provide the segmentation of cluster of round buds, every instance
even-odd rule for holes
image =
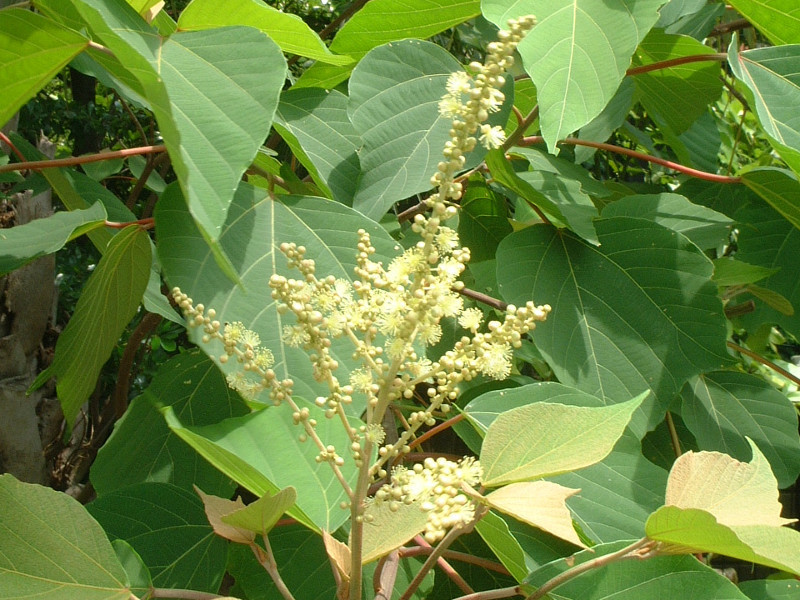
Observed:
[[[181,309],[187,320],[189,327],[202,328],[202,341],[207,344],[214,340],[221,341],[225,353],[218,356],[219,363],[226,364],[232,357],[242,368],[227,375],[228,385],[248,400],[254,400],[264,389],[269,389],[270,397],[274,404],[278,405],[291,396],[293,383],[290,379],[279,380],[272,369],[274,358],[271,351],[261,346],[260,338],[256,332],[248,329],[240,322],[227,323],[223,326],[216,318],[216,310],[210,309],[206,310],[203,304],[194,305],[192,299],[177,287],[172,289],[172,295],[176,303]]]
[[[455,72],[448,78],[446,92],[439,104],[439,111],[442,116],[453,119],[449,139],[445,146],[444,153],[445,160],[439,163],[437,172],[430,182],[439,189],[429,200],[430,204],[440,201],[456,200],[461,197],[462,185],[454,180],[455,174],[464,167],[466,160],[465,155],[473,150],[479,141],[487,149],[500,148],[506,139],[502,127],[485,124],[490,114],[499,110],[506,98],[500,90],[505,83],[504,73],[515,63],[513,55],[517,46],[524,36],[536,23],[535,17],[528,16],[508,21],[508,30],[499,31],[498,40],[489,44],[485,64],[474,62],[469,65],[474,75],[470,75],[463,71]],[[476,140],[478,130],[480,134]]]
[[[465,526],[473,521],[475,512],[474,504],[463,490],[463,486],[474,486],[478,484],[482,475],[482,470],[478,461],[470,456],[456,462],[440,457],[436,459],[428,458],[422,463],[415,464],[413,468],[397,467],[392,471],[390,482],[379,489],[374,496],[374,503],[388,503],[391,510],[398,510],[401,504],[418,503],[420,507],[427,515],[424,537],[430,543],[435,543],[445,535],[450,528]]]

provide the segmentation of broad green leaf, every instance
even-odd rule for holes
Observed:
[[[128,578],[103,530],[78,502],[69,496],[46,487],[20,482],[8,473],[0,476],[0,565],[0,596],[5,600],[25,600],[36,597],[45,600],[71,600],[77,597],[88,600],[129,600],[130,594]]]
[[[747,600],[743,593],[729,580],[691,556],[683,557],[666,556],[639,560],[635,559],[614,561],[600,568],[594,568],[564,583],[551,592],[550,597],[562,600],[636,600],[664,598],[673,598],[677,594],[684,594],[694,600]],[[525,584],[538,587],[573,566],[577,566],[624,548],[629,542],[615,542],[596,546],[566,559],[557,560],[532,573]]]
[[[718,156],[722,150],[722,138],[718,126],[718,120],[712,114],[710,110],[706,110],[703,114],[690,125],[688,129],[676,136],[668,127],[661,127],[660,131],[664,138],[664,144],[672,149],[680,164],[713,173],[717,171],[719,166],[719,160]]]
[[[527,181],[521,178],[506,158],[503,152],[499,150],[494,150],[487,153],[486,158],[486,164],[494,180],[506,187],[526,201],[538,208],[557,225],[568,226],[569,222],[556,203],[536,189]],[[514,220],[521,221],[520,215],[516,214]]]
[[[800,437],[798,433],[796,409],[784,394],[779,392],[762,378],[739,372],[717,371],[703,374],[687,382],[682,391],[681,416],[701,447],[708,450],[720,451],[740,460],[747,460],[752,452],[746,438],[752,439],[765,454],[777,478],[779,487],[790,487],[800,474]]]
[[[562,474],[550,480],[570,488],[580,488],[583,492],[569,501],[573,516],[586,536],[596,541],[605,542],[642,536],[647,516],[662,504],[667,478],[667,471],[652,464],[642,455],[642,446],[632,433],[626,431],[608,456],[598,463],[574,472]],[[507,390],[491,391],[470,402],[464,411],[483,433],[499,415],[513,408],[536,402],[554,402],[567,405],[589,407],[604,406],[603,401],[584,392],[553,382],[544,382]],[[547,556],[553,558],[552,550]]]
[[[734,218],[737,211],[747,205],[753,203],[760,204],[761,202],[758,196],[748,188],[744,186],[710,182],[696,178],[692,178],[682,183],[675,192],[688,198],[691,202],[708,207],[729,217]]]
[[[483,443],[480,456],[484,472],[482,484],[493,487],[508,483],[535,479],[575,470],[597,463],[608,455],[630,421],[632,415],[648,391],[638,397],[615,405],[594,408],[545,403],[538,403],[520,407],[501,414],[490,425]]]
[[[767,288],[763,288],[754,284],[750,284],[747,288],[748,292],[760,300],[766,305],[783,315],[790,317],[794,315],[794,307],[788,299],[779,293]]]
[[[681,233],[703,250],[714,249],[728,243],[733,220],[711,209],[690,203],[684,196],[672,193],[659,193],[627,196],[605,207],[602,212],[602,218],[621,217],[633,217],[647,219]]]
[[[692,123],[708,110],[708,105],[719,98],[722,84],[719,78],[720,67],[717,61],[689,63],[639,74],[632,77],[640,94],[640,100],[650,116],[670,129],[676,135],[687,130]],[[655,29],[642,40],[633,56],[632,68],[690,56],[712,54],[711,48],[687,36],[671,35]]]
[[[512,232],[506,201],[487,186],[482,180],[470,180],[461,201],[458,224],[458,233],[461,244],[470,249],[471,263],[493,259],[499,242],[507,235]]]
[[[724,257],[714,260],[714,272],[713,279],[719,286],[733,286],[749,284],[767,278],[776,273],[781,269],[773,268],[767,268],[749,264],[729,257]]]
[[[741,52],[737,50],[738,38],[734,36],[729,47],[728,61],[735,76],[747,86],[752,94],[756,112],[762,126],[774,148],[795,173],[800,173],[800,113],[793,109],[800,101],[800,44],[762,48]]]
[[[298,15],[285,13],[263,2],[256,0],[226,0],[224,10],[220,10],[220,3],[214,0],[193,0],[180,15],[177,27],[182,31],[199,31],[228,26],[249,26],[260,30],[277,43],[284,52],[303,56],[332,65],[346,65],[352,62],[351,57],[332,54],[319,37]]]
[[[587,170],[574,162],[551,154],[545,151],[542,145],[529,147],[513,147],[511,153],[525,157],[528,161],[532,170],[560,175],[563,179],[574,179],[580,184],[580,188],[583,193],[590,196],[603,198],[612,195],[603,183],[593,178]]]
[[[119,561],[124,568],[130,582],[130,589],[132,594],[139,598],[145,597],[149,593],[153,586],[149,570],[141,558],[131,545],[120,539],[115,539],[111,543]]]
[[[783,169],[765,167],[751,170],[742,175],[742,182],[755,192],[798,229],[800,229],[800,182],[793,172]]]
[[[268,133],[286,73],[286,64],[279,47],[263,33],[250,27],[228,27],[199,31],[179,31],[167,38],[162,37],[125,3],[96,0],[71,0],[96,39],[108,47],[138,81],[151,105],[191,212],[212,247],[218,238],[236,185]]]
[[[514,483],[502,487],[486,496],[486,500],[491,507],[535,527],[585,549],[585,544],[580,540],[573,526],[570,511],[566,504],[566,499],[582,490],[568,488],[549,481],[526,482]]]
[[[479,15],[479,0],[409,0],[399,3],[395,0],[372,0],[352,16],[338,32],[331,43],[330,50],[335,53],[348,55],[357,61],[364,57],[371,49],[386,43],[409,38],[428,38]],[[304,73],[294,87],[317,87],[332,88],[349,77],[353,65],[342,67],[316,64]]]
[[[3,91],[3,98],[0,104],[0,124],[5,124],[16,112],[77,55],[88,47],[88,40],[81,34],[57,23],[52,20],[23,8],[6,8],[0,14],[3,24],[0,30],[0,62],[3,66],[0,76],[0,87]]]
[[[124,160],[120,158],[111,160],[100,161],[81,165],[82,170],[92,179],[95,181],[100,182],[104,179],[120,172],[124,165]],[[142,159],[139,155],[137,158]]]
[[[336,597],[336,587],[330,562],[326,553],[321,536],[297,524],[274,528],[269,537],[280,575],[296,600],[330,600]],[[240,545],[233,545],[230,549],[229,571],[243,592],[243,596],[251,600],[274,600],[282,597],[268,573],[255,558],[250,548]]]
[[[289,270],[278,248],[284,242],[300,242],[307,247],[307,257],[316,260],[317,273],[351,280],[356,262],[357,230],[363,229],[370,233],[373,245],[377,250],[374,259],[388,263],[399,247],[381,227],[346,206],[319,198],[286,196],[271,201],[266,190],[240,184],[220,238],[221,247],[231,259],[243,285],[236,286],[216,265],[202,236],[187,213],[178,189],[173,185],[166,190],[156,207],[155,216],[159,237],[158,249],[165,276],[170,286],[178,286],[196,302],[216,310],[221,320],[228,322],[239,321],[259,335],[263,345],[271,350],[277,359],[273,368],[280,379],[289,378],[295,381],[294,392],[304,398],[315,398],[321,393],[328,394],[328,387],[315,381],[309,359],[303,350],[286,345],[282,339],[283,327],[290,324],[286,316],[278,314],[276,305],[269,292],[268,281],[274,273],[296,278],[298,272]],[[352,346],[348,340],[337,340],[332,348],[333,356],[341,365],[337,377],[343,380],[354,366]],[[221,346],[203,344],[203,350],[215,357],[222,351]],[[203,334],[192,329],[192,338],[199,342]],[[353,405],[351,414],[360,414],[364,407]],[[223,369],[230,373],[236,366],[228,363]]]
[[[154,586],[166,588],[185,588],[209,592],[217,592],[225,570],[227,543],[215,535],[207,520],[201,500],[193,493],[165,483],[150,482],[131,486],[105,495],[86,506],[90,513],[103,527],[111,539],[121,539],[129,543],[142,559],[150,572]]]
[[[150,481],[170,483],[188,491],[194,484],[211,494],[228,495],[233,494],[234,487],[229,479],[207,462],[169,429],[159,409],[170,405],[176,417],[188,426],[207,425],[235,416],[240,416],[248,412],[242,400],[228,386],[223,375],[212,361],[195,349],[179,355],[160,366],[151,383],[142,395],[134,399],[121,419],[117,422],[109,439],[100,449],[91,469],[91,481],[99,496],[133,484]]]
[[[437,45],[416,40],[407,40],[375,48],[361,60],[350,78],[348,113],[353,126],[364,142],[360,152],[361,174],[352,206],[371,219],[377,220],[397,201],[431,188],[430,179],[442,157],[442,151],[449,136],[451,120],[439,114],[438,103],[446,92],[445,84],[451,74],[462,69],[452,55]]]
[[[716,286],[710,280],[713,264],[684,236],[655,223],[641,219],[620,217],[594,220],[601,246],[594,246],[569,234],[544,225],[533,226],[504,238],[498,250],[498,281],[503,299],[516,304],[532,299],[553,306],[547,320],[537,325],[535,342],[561,382],[610,401],[625,400],[647,388],[654,392],[635,417],[631,428],[640,438],[660,422],[667,407],[687,379],[703,371],[718,368],[730,361],[725,345],[727,335],[726,324]]]
[[[351,123],[347,114],[347,96],[335,90],[328,92],[318,88],[291,89],[283,93],[275,117],[275,126],[315,179],[318,185],[327,187],[335,200],[348,206],[352,206],[360,171],[358,151],[361,145],[361,139]],[[294,144],[298,144],[300,152],[295,149]],[[307,161],[302,160],[305,154]]]
[[[683,554],[702,552],[710,552],[764,565],[800,576],[800,532],[788,528],[762,525],[750,525],[728,526],[719,523],[710,512],[699,509],[682,509],[675,506],[664,506],[653,513],[648,521],[646,531],[649,538],[660,542],[660,553]]]
[[[526,565],[524,552],[518,542],[511,533],[505,521],[495,513],[489,512],[476,524],[475,529],[512,575],[518,582],[523,580],[530,570]]]
[[[613,97],[630,64],[631,57],[644,36],[659,18],[658,9],[666,0],[620,0],[611,5],[603,0],[554,0],[532,4],[525,0],[482,0],[481,7],[484,17],[504,29],[508,19],[534,13],[538,23],[518,47],[526,70],[537,87],[542,133],[550,150],[554,150],[557,141],[587,124],[599,114]]]
[[[660,18],[655,26],[661,29],[665,29],[674,24],[679,20],[697,13],[707,4],[706,0],[669,0],[660,10]]]
[[[302,431],[292,420],[292,410],[287,406],[267,408],[245,416],[227,419],[217,424],[200,427],[183,427],[172,415],[168,415],[168,423],[173,430],[221,471],[260,497],[266,493],[275,494],[284,487],[295,487],[298,495],[297,504],[289,513],[312,529],[334,531],[348,518],[349,512],[339,506],[347,497],[329,465],[319,463],[315,460],[320,451],[311,441],[301,442],[299,438]],[[321,439],[337,448],[348,448],[350,442],[340,422],[325,418],[323,411],[315,406],[309,405],[310,415],[318,420],[317,433]],[[346,480],[354,487],[357,473],[352,461],[346,461],[341,470]]]
[[[104,226],[107,212],[99,201],[86,210],[60,211],[47,218],[37,219],[26,224],[0,230],[0,274],[8,273],[39,257],[56,252],[69,241],[92,230]]]
[[[605,142],[616,129],[620,127],[627,117],[634,102],[635,86],[631,78],[626,77],[620,84],[617,90],[601,112],[587,124],[581,127],[576,137],[580,139],[599,142]],[[590,159],[597,150],[586,146],[576,146],[574,150],[576,163],[580,164]]]
[[[794,0],[730,0],[728,3],[741,13],[745,18],[762,32],[775,45],[800,43],[800,8]]]
[[[740,582],[738,587],[752,600],[792,600],[800,595],[800,581],[788,579],[776,579],[774,580],[752,580]]]
[[[650,463],[642,454],[642,445],[632,433],[626,432],[608,456],[601,461],[584,469],[554,477],[552,481],[571,488],[580,488],[582,493],[570,500],[573,517],[584,534],[593,541],[607,542],[641,536],[649,514],[663,503],[663,496],[667,480],[667,471]]]
[[[777,310],[765,302],[756,300],[756,311],[741,318],[747,329],[753,331],[762,323],[776,323],[794,335],[800,337],[800,278],[789,276],[797,271],[797,258],[800,254],[800,231],[772,209],[766,206],[753,205],[736,213],[737,220],[745,225],[739,229],[737,258],[750,264],[771,269],[779,269],[778,273],[759,283],[760,286],[785,298],[795,309],[791,316],[782,311]]]
[[[749,463],[739,461],[726,454],[708,451],[683,453],[675,462],[670,472],[665,498],[665,505],[686,509],[700,509],[708,512],[721,524],[729,526],[757,525],[778,528],[795,520],[780,517],[782,508],[779,498],[777,482],[770,468],[770,464],[752,441],[748,440],[752,453],[752,459]]]
[[[390,503],[386,502],[379,504],[372,503],[367,510],[370,519],[364,523],[362,551],[362,564],[370,563],[402,546],[416,535],[424,531],[428,515],[421,508],[421,500],[410,504],[401,503],[396,510],[391,510]]]
[[[518,177],[543,196],[547,198],[556,205],[566,221],[569,229],[585,240],[591,243],[597,243],[597,236],[592,222],[598,215],[597,209],[589,196],[583,191],[581,182],[573,178],[541,170],[518,172]]]
[[[268,532],[273,528],[280,518],[296,501],[297,495],[295,489],[291,487],[287,487],[276,494],[271,496],[265,495],[245,507],[222,516],[222,521],[227,524],[248,530],[258,534],[263,534]]]
[[[54,359],[51,365],[37,377],[32,387],[39,387],[51,377],[56,377],[58,395],[67,423],[72,425],[82,404],[86,401],[94,388],[102,366],[109,357],[121,333],[135,313],[148,282],[151,259],[150,241],[146,231],[135,225],[127,227],[113,237],[106,251],[88,281],[69,322],[57,341]]]

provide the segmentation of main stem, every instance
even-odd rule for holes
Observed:
[[[362,463],[359,472],[358,480],[351,501],[351,521],[350,544],[351,556],[350,579],[350,600],[360,600],[362,595],[361,591],[362,583],[362,574],[364,502],[369,489],[370,477],[370,460],[373,443],[365,436],[361,454]]]

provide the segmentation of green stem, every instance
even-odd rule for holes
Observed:
[[[472,593],[457,598],[454,600],[492,600],[506,598],[520,595],[524,595],[519,586],[512,586],[510,587]]]
[[[361,465],[357,483],[351,498],[351,521],[350,544],[351,557],[350,580],[350,600],[361,600],[362,574],[364,502],[369,489],[370,475],[370,460],[373,443],[365,437],[361,453]]]
[[[645,537],[616,552],[599,557],[580,564],[573,567],[546,582],[533,593],[526,598],[526,600],[537,600],[544,597],[547,593],[566,582],[590,570],[602,567],[614,562],[621,560],[640,556],[639,551],[655,543],[653,541]]]

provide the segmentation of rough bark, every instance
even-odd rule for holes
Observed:
[[[48,484],[49,477],[43,448],[58,434],[58,402],[45,401],[43,389],[28,395],[27,391],[38,371],[42,340],[53,312],[55,292],[55,260],[52,255],[38,259],[0,279],[0,415],[0,472],[9,472],[20,480]],[[5,213],[7,217],[13,216],[13,226],[20,226],[35,219],[49,216],[52,211],[52,200],[50,191],[34,196],[28,191],[13,195]],[[54,147],[46,140],[41,140],[38,149],[50,157],[54,156]]]

